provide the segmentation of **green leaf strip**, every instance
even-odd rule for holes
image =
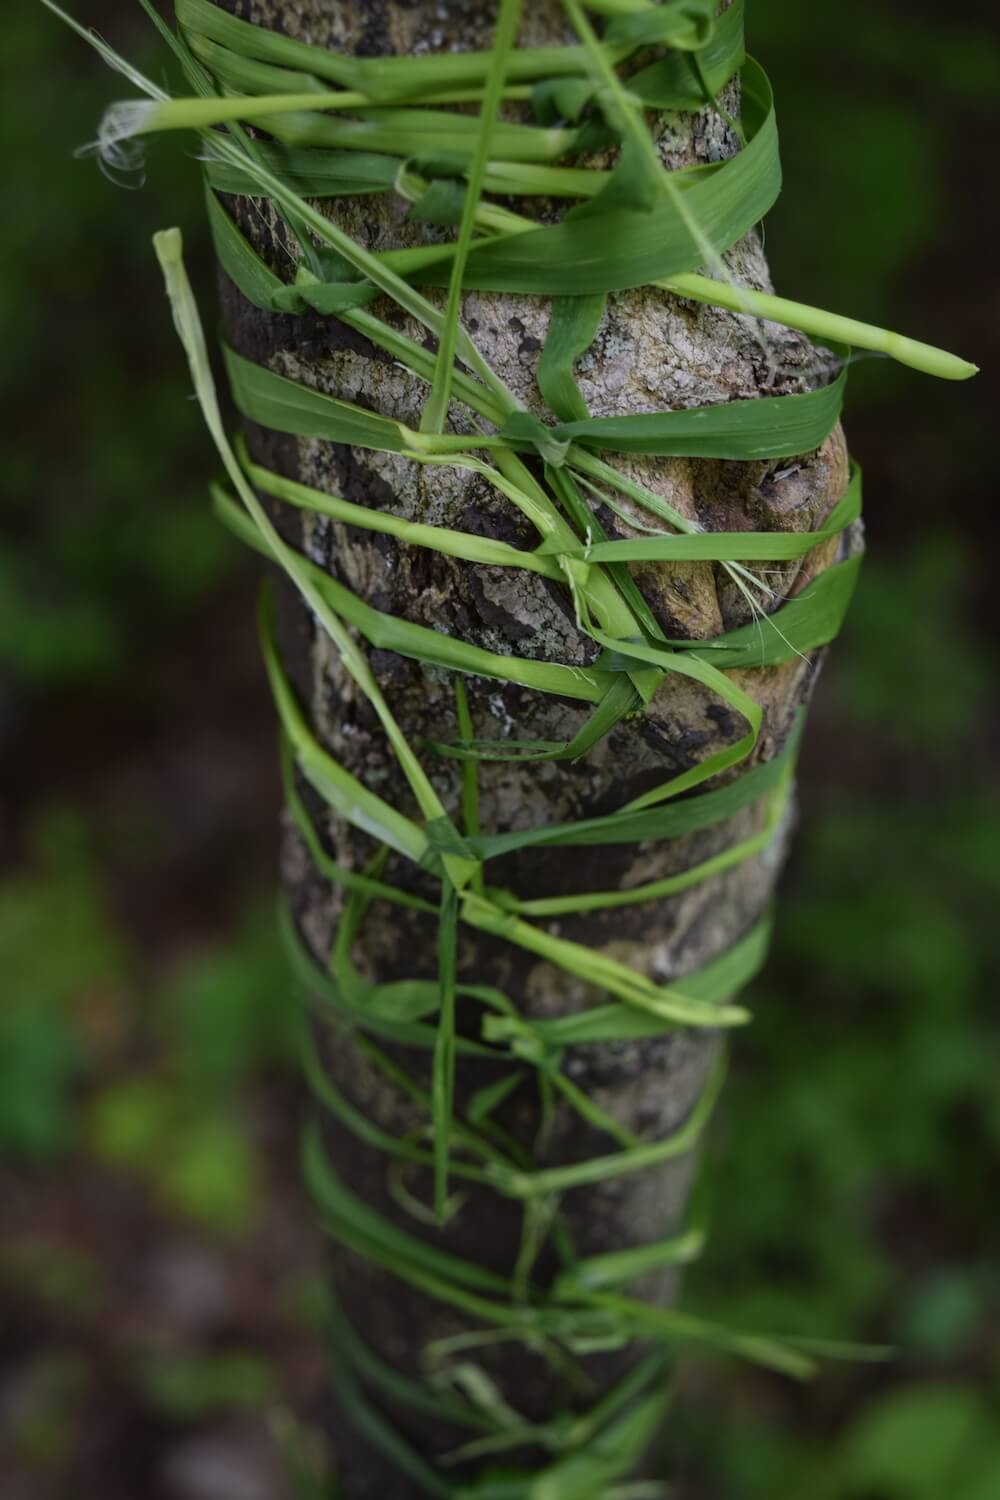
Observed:
[[[846,368],[828,385],[804,394],[760,398],[674,411],[601,418],[587,417],[543,429],[548,442],[577,443],[609,452],[749,460],[805,455],[821,446],[840,418],[846,381]],[[500,432],[513,442],[536,442],[539,424],[525,412],[512,414]]]

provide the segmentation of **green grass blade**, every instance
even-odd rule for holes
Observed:
[[[451,1127],[454,1108],[456,947],[457,943],[457,897],[454,887],[448,886],[443,889],[438,935],[440,1004],[432,1078],[432,1105],[434,1153],[434,1209],[439,1223],[444,1223],[448,1191],[447,1185]]]
[[[500,0],[493,48],[464,197],[456,251],[451,270],[448,297],[430,394],[421,417],[420,430],[426,432],[442,432],[449,408],[452,377],[463,292],[463,279],[474,230],[485,170],[496,125],[496,119],[509,56],[515,42],[520,13],[520,0]]]

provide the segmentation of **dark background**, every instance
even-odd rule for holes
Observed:
[[[0,1202],[0,1492],[6,1500],[98,1495],[104,1500],[286,1500],[278,1448],[322,1382],[317,1238],[297,1181],[293,1003],[272,924],[278,792],[271,708],[258,664],[252,616],[256,571],[209,517],[204,488],[215,467],[172,331],[149,241],[153,229],[179,221],[204,302],[213,288],[190,138],[152,146],[145,189],[115,187],[71,150],[93,138],[104,103],[131,92],[38,4],[4,15],[5,84],[0,100],[5,219],[0,277],[5,542],[0,553],[0,951]],[[995,1500],[1000,1494],[997,963],[998,890],[995,581],[1000,285],[996,217],[1000,15],[994,5],[749,0],[750,45],[773,74],[783,132],[786,191],[767,228],[778,290],[939,342],[985,367],[971,385],[947,385],[873,358],[854,367],[847,426],[865,473],[870,552],[850,621],[824,673],[802,759],[802,828],[784,885],[773,960],[751,995],[756,1024],[742,1036],[714,1144],[717,1179],[711,1248],[687,1283],[686,1304],[715,1318],[761,1329],[895,1342],[901,1353],[889,1365],[834,1365],[805,1389],[735,1365],[687,1360],[667,1436],[680,1500]],[[164,60],[131,0],[81,0],[74,9],[157,78]],[[322,1471],[307,1426],[298,1432],[304,1471]]]

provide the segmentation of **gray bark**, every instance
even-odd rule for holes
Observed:
[[[820,358],[804,338],[780,329],[761,332],[735,316],[644,290],[613,295],[595,343],[577,369],[592,414],[650,410],[804,389]],[[469,565],[316,517],[297,514],[280,519],[286,535],[373,606],[501,652],[586,664],[596,654],[559,589],[535,575]],[[738,738],[746,726],[694,683],[668,676],[646,713],[624,722],[579,764],[484,764],[481,777],[483,829],[501,831],[604,813]],[[787,830],[769,851],[675,898],[563,920],[552,926],[664,982],[695,971],[737,941],[768,907],[783,855]],[[402,459],[250,429],[254,458],[307,484],[407,516],[531,545],[528,527],[482,479],[454,470],[417,468]],[[809,530],[820,525],[846,486],[846,454],[839,428],[820,451],[778,464],[624,458],[615,460],[710,530]],[[237,350],[287,376],[417,424],[426,388],[334,318],[286,318],[260,313],[224,284],[224,326]],[[476,0],[413,6],[401,0],[349,5],[333,0],[232,0],[236,13],[308,40],[368,54],[489,45],[493,8]],[[690,1112],[717,1046],[712,1034],[692,1031],[653,1041],[573,1049],[566,1070],[609,1114],[648,1141],[675,1130]],[[320,738],[345,765],[405,810],[412,799],[367,704],[303,609],[286,591],[281,599],[281,633],[287,664]],[[698,863],[758,829],[763,812],[752,807],[720,827],[665,844],[527,851],[490,866],[489,881],[528,896],[634,886]],[[475,1190],[442,1235],[407,1218],[386,1191],[385,1160],[331,1122],[328,1146],[347,1185],[403,1227],[500,1271],[510,1271],[521,1231],[516,1206]],[[564,1196],[578,1253],[587,1255],[659,1238],[678,1226],[692,1165],[686,1160]],[[470,1323],[333,1246],[333,1272],[355,1328],[395,1368],[419,1374],[421,1347]],[[462,930],[459,974],[468,982],[499,985],[528,1016],[556,1015],[602,1001],[603,993],[496,939]],[[746,605],[719,566],[668,564],[634,570],[668,636],[706,638],[746,621]],[[541,411],[533,374],[549,316],[545,299],[470,293],[464,298],[463,319],[488,359],[529,408]],[[468,684],[476,735],[555,740],[571,737],[588,708],[474,678]],[[453,687],[444,674],[379,650],[371,662],[404,729],[412,739],[456,737]],[[375,906],[353,956],[362,972],[379,979],[435,974],[435,922],[417,913]],[[407,1102],[372,1071],[346,1032],[326,1030],[322,1052],[336,1086],[383,1127],[399,1134],[420,1124]],[[814,680],[816,663],[796,658],[778,667],[735,675],[765,706],[757,762],[777,754]],[[538,1355],[509,1343],[477,1355],[515,1407],[539,1420],[573,1399]],[[289,831],[283,870],[302,932],[317,956],[325,956],[337,919],[341,894],[318,877],[297,837]],[[346,1496],[400,1500],[416,1493],[332,1412],[330,1416]],[[361,242],[376,250],[417,242],[429,231],[407,221],[399,199],[331,203],[328,211]],[[736,148],[724,121],[709,111],[658,123],[661,154],[670,165],[718,159]],[[546,1149],[546,1162],[573,1162],[613,1149],[611,1141],[562,1108]],[[276,268],[288,273],[292,251],[264,204],[233,204],[244,230]],[[819,547],[800,564],[773,564],[766,574],[780,597],[793,593],[856,541]],[[329,849],[342,864],[359,869],[373,852],[371,842],[312,803]],[[401,1408],[386,1410],[399,1429],[432,1460],[461,1437]],[[753,233],[727,256],[732,273],[750,286],[769,286],[761,239]],[[564,36],[559,6],[547,1],[527,7],[523,43]],[[525,1143],[538,1128],[532,1087],[517,1090],[500,1118]],[[449,812],[458,813],[456,764],[427,757],[427,767]],[[630,1350],[589,1359],[596,1392],[606,1389],[635,1356]],[[488,1066],[460,1062],[458,1102],[492,1076]],[[386,877],[416,889],[421,877],[391,861]],[[385,303],[375,308],[419,339],[424,333]],[[638,1289],[650,1298],[671,1296],[669,1277]],[[426,1199],[427,1183],[414,1174],[408,1185]],[[427,1058],[400,1059],[419,1073]],[[474,1032],[477,1009],[460,1019]]]

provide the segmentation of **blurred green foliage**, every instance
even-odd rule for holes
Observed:
[[[0,669],[12,670],[25,687],[98,678],[122,669],[191,607],[233,564],[235,550],[205,509],[200,484],[211,464],[209,445],[191,420],[187,383],[168,319],[161,316],[150,239],[166,218],[181,223],[195,247],[200,243],[200,206],[188,142],[173,141],[153,151],[155,189],[141,190],[137,180],[118,187],[100,174],[95,158],[74,163],[71,152],[93,140],[104,105],[129,87],[111,76],[68,30],[35,3],[12,8],[4,32],[5,85],[0,117],[0,146],[5,164],[4,236],[0,237],[0,323],[4,328],[0,389],[8,432],[24,434],[24,441],[6,449],[0,484],[7,536],[0,558]],[[97,3],[76,9],[99,23],[104,12],[136,62],[162,77],[164,57],[137,5]]]
[[[90,1257],[70,1246],[56,1245],[37,1235],[29,1235],[0,1246],[0,1289],[17,1297],[30,1296],[46,1310],[70,1323],[87,1318],[100,1310],[105,1300],[106,1282],[104,1271]]]
[[[77,1432],[81,1405],[89,1383],[89,1374],[85,1362],[75,1350],[60,1349],[45,1353],[33,1360],[23,1374],[18,1402],[11,1421],[7,1425],[7,1437],[18,1456],[43,1471],[58,1472],[68,1461]]]
[[[683,1408],[682,1443],[714,1500],[777,1495],[793,1500],[915,1500],[943,1493],[979,1500],[1000,1491],[1000,1389],[994,1335],[1000,1313],[1000,1227],[996,1215],[1000,1125],[995,918],[1000,890],[1000,800],[985,777],[949,775],[952,759],[975,746],[988,664],[961,611],[961,592],[944,587],[933,617],[920,602],[964,565],[956,545],[946,550],[936,573],[929,543],[900,564],[868,563],[836,665],[823,684],[812,735],[835,734],[837,745],[863,745],[868,758],[846,786],[806,773],[801,791],[808,813],[784,884],[772,963],[749,995],[755,1023],[738,1042],[722,1132],[716,1139],[715,1213],[709,1251],[688,1280],[688,1300],[709,1316],[771,1331],[891,1343],[897,1353],[885,1368],[829,1370],[824,1378],[843,1407],[836,1446],[808,1410],[792,1423],[787,1410],[746,1421],[738,1406],[724,1417],[726,1444],[698,1410]],[[899,621],[913,622],[908,644],[927,642],[927,674],[906,674]]]
[[[138,1376],[150,1406],[160,1415],[172,1421],[184,1423],[196,1421],[216,1411],[267,1406],[276,1396],[275,1372],[267,1361],[252,1353],[229,1350],[222,1353],[195,1356],[166,1354],[152,1350],[139,1362]]]
[[[209,1228],[222,1232],[250,1230],[257,1190],[253,1144],[229,1094],[220,1099],[188,1098],[170,1079],[139,1075],[104,1087],[93,1104],[89,1142],[98,1160],[142,1174],[157,1192],[165,1208],[196,1219]]]
[[[76,1134],[71,1101],[74,1085],[86,1067],[86,1055],[72,1007],[99,993],[115,994],[125,966],[123,940],[105,908],[82,821],[74,815],[48,809],[33,830],[32,869],[0,884],[0,951],[4,952],[7,989],[0,1015],[0,1148],[42,1162],[70,1149]]]
[[[940,1500],[993,1500],[1000,1491],[1000,1430],[995,1403],[973,1385],[957,1382],[901,1385],[870,1398],[833,1444],[813,1440],[787,1423],[777,1426],[750,1420],[739,1411],[725,1416],[725,1441],[720,1444],[718,1420],[710,1426],[702,1412],[684,1412],[689,1437],[712,1454],[711,1496],[779,1497],[783,1500]]]
[[[920,1388],[893,1392],[876,1403],[854,1424],[833,1465],[836,1477],[826,1483],[825,1493],[872,1494],[905,1494],[917,1500],[928,1500],[945,1493],[957,1500],[988,1500],[1000,1491],[1000,1439],[995,1414],[981,1394],[965,1385],[937,1386],[929,1384]],[[822,1488],[812,1493],[821,1497]]]
[[[875,540],[846,632],[822,680],[802,769],[803,828],[782,894],[773,960],[750,998],[756,1022],[739,1040],[719,1131],[711,1247],[688,1281],[687,1303],[716,1318],[775,1331],[893,1342],[900,1352],[888,1366],[837,1366],[801,1397],[741,1369],[707,1369],[680,1403],[668,1434],[684,1500],[993,1500],[1000,1492],[997,1354],[1000,1104],[996,1081],[997,792],[984,767],[984,720],[997,666],[976,605],[989,549],[972,530],[977,495],[992,497],[988,469],[995,424],[985,384],[953,393],[873,359],[853,370],[848,426],[868,474],[868,511]],[[0,669],[20,726],[46,691],[157,679],[157,654],[206,612],[235,558],[203,499],[212,459],[193,411],[148,244],[155,227],[181,222],[203,287],[211,283],[189,141],[154,146],[148,189],[115,187],[69,152],[92,137],[104,103],[126,91],[37,5],[5,17],[5,88],[0,104],[7,212],[0,248],[0,392],[21,442],[7,447],[0,486],[10,534],[0,558]],[[255,1087],[294,1068],[294,1010],[266,899],[251,901],[228,931],[193,945],[176,931],[168,958],[148,959],[124,924],[106,859],[107,833],[56,789],[30,808],[17,862],[1,880],[0,1151],[21,1180],[58,1197],[65,1167],[101,1172],[146,1194],[161,1222],[227,1245],[252,1234],[272,1185],[250,1106]],[[978,223],[984,179],[962,163],[991,106],[998,68],[995,17],[915,4],[806,6],[799,0],[750,0],[750,42],[775,79],[788,187],[767,228],[778,289],[982,356],[978,297],[935,271],[944,258],[977,275],[965,233]],[[52,1325],[43,1349],[23,1366],[11,1430],[18,1452],[40,1467],[68,1465],[91,1376],[65,1331],[103,1314],[118,1294],[105,1268],[60,1240],[33,1232],[0,1251],[0,1288],[15,1304],[30,1295]],[[158,1419],[180,1425],[271,1403],[279,1381],[270,1363],[245,1347],[170,1349],[149,1342],[134,1356],[137,1396]],[[164,64],[131,0],[76,6],[157,77]],[[276,1318],[317,1302],[314,1282],[272,1288]],[[114,834],[161,858],[138,826]],[[43,71],[48,109],[36,106]]]
[[[994,108],[997,52],[995,19],[984,6],[944,18],[939,7],[922,0],[903,9],[896,5],[873,6],[865,0],[843,0],[835,7],[809,7],[790,0],[750,0],[747,25],[750,50],[764,61],[775,86],[786,188],[768,221],[771,262],[785,281],[793,278],[807,297],[842,303],[856,316],[881,319],[900,289],[892,282],[942,239],[942,218],[948,207],[949,114]]]
[[[219,1231],[245,1230],[253,1218],[257,1188],[254,1146],[240,1113],[241,1090],[250,1078],[293,1061],[297,1019],[269,904],[253,907],[225,947],[191,955],[150,985],[115,924],[83,819],[53,810],[32,830],[30,872],[0,883],[0,940],[7,962],[10,987],[0,1014],[0,1152],[38,1165],[59,1160],[78,1147],[86,1119],[85,1140],[99,1159],[142,1174],[167,1205]],[[155,1049],[153,1071],[136,1071],[131,1050],[137,1036]]]

